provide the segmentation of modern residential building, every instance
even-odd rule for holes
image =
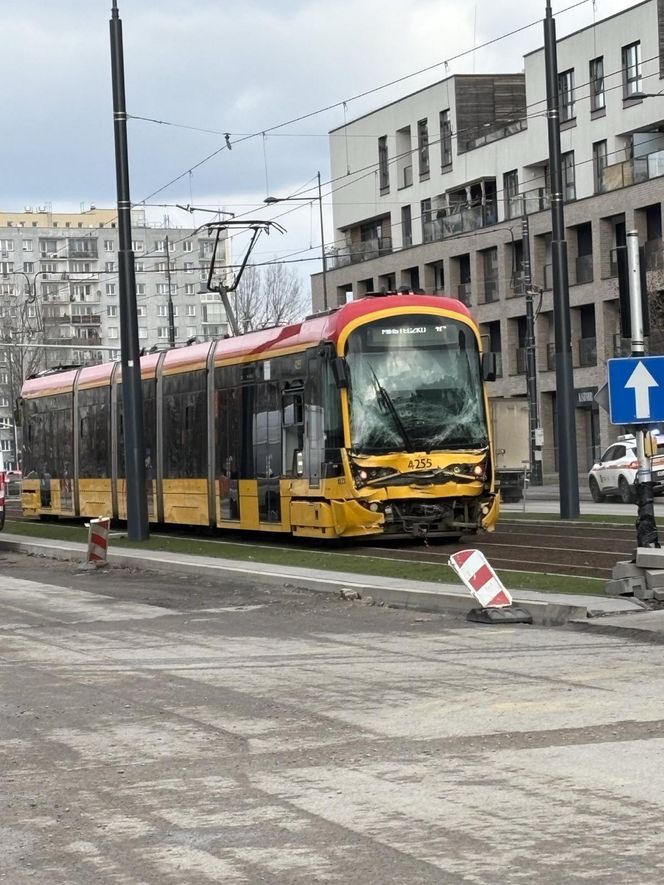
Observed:
[[[522,213],[527,214],[533,279],[539,291],[535,301],[539,404],[544,435],[543,468],[545,476],[556,474],[556,391],[552,288],[549,158],[544,48],[523,58],[523,73],[492,75],[454,75],[370,113],[330,133],[331,166],[332,190],[335,243],[328,260],[327,285],[330,306],[369,292],[406,287],[454,296],[470,306],[490,349],[498,353],[501,376],[492,387],[495,397],[525,397],[526,312],[524,295]],[[644,250],[653,329],[649,348],[655,353],[661,346],[664,257],[662,246],[662,204],[664,200],[664,0],[648,0],[558,40],[557,50],[565,222],[568,257],[579,470],[584,471],[617,433],[593,399],[606,377],[606,359],[625,352],[619,322],[616,249],[624,244],[627,230],[637,230]],[[322,276],[311,278],[315,308],[323,308]]]
[[[48,206],[16,212],[0,212],[0,447],[6,464],[15,465],[16,434],[13,424],[13,405],[25,373],[65,364],[82,364],[120,358],[120,321],[118,267],[119,234],[115,210],[91,208],[79,213],[53,213]],[[169,347],[169,294],[174,308],[174,330],[176,345],[224,336],[228,329],[226,315],[219,294],[208,292],[206,286],[215,239],[197,230],[172,227],[166,217],[161,224],[148,223],[143,209],[132,210],[133,249],[135,256],[139,345],[145,349]],[[229,239],[223,238],[221,265],[231,265]]]

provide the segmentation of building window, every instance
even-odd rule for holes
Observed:
[[[114,241],[112,240],[104,240],[104,250],[107,252],[113,252],[114,250]]]
[[[157,253],[166,253],[166,240],[159,240],[154,242],[154,247],[153,251]]]
[[[522,210],[521,199],[519,193],[518,170],[513,170],[504,174],[503,179],[506,219],[511,219],[519,216]]]
[[[563,198],[565,202],[576,199],[575,186],[575,177],[574,152],[570,151],[562,154],[561,159],[563,191]]]
[[[196,305],[187,305],[187,316],[192,316],[190,317],[196,316]]]
[[[138,327],[138,338],[141,339],[146,339],[148,336],[148,332],[147,328],[143,327]]]
[[[599,57],[590,61],[590,86],[591,112],[597,111],[605,108],[604,75],[603,57]]]
[[[575,114],[574,109],[574,70],[571,69],[558,74],[558,90],[560,117],[560,122],[563,123],[574,119]]]
[[[118,334],[118,327],[108,327],[108,335],[109,339],[113,340],[118,339],[119,335]]]
[[[136,253],[143,253],[144,251],[145,245],[143,241],[132,241],[132,251]]]
[[[447,167],[452,167],[452,136],[450,116],[450,111],[447,109],[440,112],[439,118],[440,130],[441,160],[441,167],[447,171]]]
[[[422,239],[424,243],[432,242],[433,238],[432,233],[432,203],[431,198],[426,198],[420,201],[420,213],[422,228]]]
[[[160,339],[168,339],[169,336],[168,331],[168,327],[158,327],[157,330],[157,337]]]
[[[32,273],[34,270],[34,262],[24,262],[23,265],[23,271],[27,273]]]
[[[427,118],[418,122],[418,146],[419,172],[420,178],[428,177],[430,172],[429,157],[428,122]]]
[[[195,289],[194,284],[188,283],[184,285],[184,294],[187,295],[194,295],[195,293]]]
[[[160,317],[167,317],[168,315],[168,310],[167,305],[157,305],[157,316]]]
[[[7,239],[0,239],[0,251],[5,252],[14,252],[14,244],[13,240]]]
[[[197,333],[197,328],[194,326],[189,326],[187,327],[186,328],[186,332],[187,338],[191,338],[196,337]]]
[[[410,205],[401,206],[402,243],[404,248],[412,246],[412,218]]]
[[[114,273],[115,271],[115,262],[111,261],[107,261],[109,262],[105,262],[105,272],[108,273]]]
[[[112,296],[116,294],[116,285],[113,283],[107,283],[105,289],[107,295],[111,295]]]
[[[145,305],[139,305],[136,310],[137,314],[137,317],[145,317],[147,314],[147,310]]]
[[[185,241],[183,244],[183,252],[188,253],[192,252],[193,250],[193,245],[191,241]]]
[[[194,263],[190,261],[185,261],[183,264],[183,268],[185,273],[193,273],[194,271]]]
[[[607,165],[607,141],[603,140],[593,144],[593,163],[594,193],[600,193],[604,192],[604,170]]]
[[[33,250],[33,241],[31,240],[24,240],[23,243],[23,251],[30,252],[34,251]]]
[[[106,311],[107,309],[107,316],[110,317],[117,317],[118,315],[118,306],[116,305],[108,305]]]
[[[379,185],[381,194],[389,191],[389,172],[388,153],[387,136],[381,136],[378,140],[379,181]]]
[[[166,272],[167,270],[167,262],[165,261],[160,261],[156,263],[156,271],[159,272]]]
[[[145,271],[145,269],[144,262],[140,261],[136,261],[135,264],[135,272],[137,273],[141,273]]]
[[[144,283],[137,283],[136,288],[137,295],[145,295],[146,288]]]
[[[640,42],[636,42],[622,48],[623,97],[625,100],[641,93],[642,89],[641,58],[641,51]]]

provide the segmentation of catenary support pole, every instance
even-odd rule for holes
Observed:
[[[550,0],[547,0],[544,27],[549,156],[551,188],[553,302],[555,345],[558,463],[561,519],[573,519],[579,516],[579,487],[576,436],[574,386],[571,346],[571,332],[566,242],[564,220],[559,108],[556,35],[555,24],[551,11]]]
[[[123,421],[124,431],[128,538],[132,541],[144,541],[149,536],[145,479],[145,452],[143,426],[143,402],[139,353],[134,256],[132,245],[127,133],[127,117],[125,95],[122,25],[117,8],[117,0],[113,0],[110,31],[118,217],[119,245],[118,255],[121,345]]]
[[[651,461],[646,452],[646,431],[640,427],[635,432],[637,448],[638,467],[636,481],[637,509],[636,530],[638,547],[660,547],[654,513],[654,483],[652,477]],[[638,231],[632,230],[626,234],[631,328],[631,357],[645,357],[645,347],[641,284]]]
[[[327,283],[327,266],[325,248],[324,233],[323,208],[320,171],[317,174],[318,190],[319,212],[320,222],[321,244],[322,270],[323,292],[323,297],[324,309],[327,310],[329,306],[328,302]]]
[[[534,312],[530,244],[529,222],[524,197],[522,223],[523,267],[526,309],[526,382],[529,411],[529,441],[530,481],[532,485],[542,486],[542,471],[541,448],[538,444],[538,437],[541,432],[540,426],[537,379],[535,324]]]
[[[169,341],[169,347],[174,348],[176,343],[175,338],[174,309],[171,286],[171,275],[170,258],[169,239],[167,235],[164,240],[166,257],[166,270],[168,293],[168,319]]]

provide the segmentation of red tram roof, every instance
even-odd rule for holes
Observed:
[[[357,319],[395,309],[438,308],[456,313],[466,318],[471,317],[468,309],[458,300],[446,297],[409,294],[403,295],[369,296],[349,303],[327,313],[314,315],[296,324],[265,329],[230,338],[172,349],[166,352],[146,355],[141,358],[141,375],[144,380],[154,377],[159,360],[163,355],[163,371],[169,373],[206,366],[211,347],[215,347],[215,364],[225,364],[244,361],[252,357],[274,358],[284,352],[297,352],[324,341],[337,341],[344,328]],[[78,372],[78,386],[86,388],[109,383],[115,363],[105,363],[80,369],[72,369],[27,380],[22,388],[22,395],[29,398],[49,394],[71,392]],[[121,378],[121,366],[117,366],[117,371]]]

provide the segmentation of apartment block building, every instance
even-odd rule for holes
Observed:
[[[16,434],[13,424],[13,405],[25,373],[65,364],[82,364],[120,358],[120,320],[118,267],[119,234],[115,210],[93,208],[77,213],[53,213],[48,206],[19,212],[0,212],[0,429],[0,447],[6,464],[16,465]],[[146,349],[169,347],[169,299],[173,303],[176,346],[193,339],[205,340],[224,336],[228,330],[227,319],[219,294],[207,292],[206,286],[215,239],[204,232],[170,226],[167,218],[160,224],[148,223],[143,209],[132,211],[132,244],[135,255],[139,346]],[[222,243],[221,265],[231,265],[229,240],[225,237]]]
[[[330,133],[331,179],[344,187],[332,190],[335,245],[329,250],[327,281],[329,307],[380,289],[394,290],[403,286],[456,297],[469,306],[490,349],[499,354],[500,375],[491,392],[497,397],[526,397],[526,324],[523,267],[523,214],[528,220],[533,282],[539,290],[536,300],[537,377],[541,419],[544,431],[543,470],[546,477],[557,472],[553,301],[552,296],[549,158],[544,48],[523,57],[523,73],[488,75],[454,75],[367,114]],[[616,250],[625,244],[626,231],[637,230],[644,252],[652,320],[651,353],[661,350],[664,289],[664,256],[662,246],[662,204],[664,200],[664,93],[664,39],[664,0],[647,0],[557,41],[565,222],[568,257],[579,470],[583,472],[618,432],[594,401],[595,392],[606,380],[606,359],[626,352],[620,333]],[[312,276],[313,306],[323,309],[322,274]]]

